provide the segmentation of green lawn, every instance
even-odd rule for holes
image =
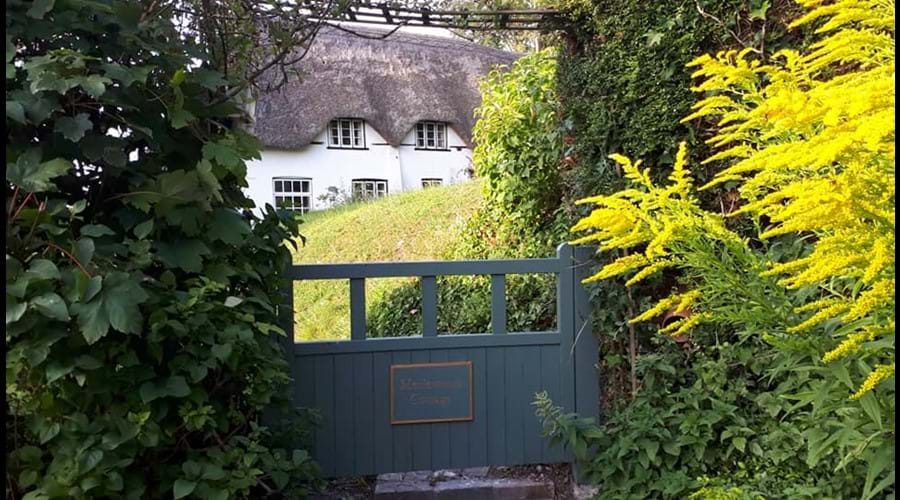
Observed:
[[[333,209],[308,214],[300,228],[307,241],[294,256],[294,263],[324,263],[435,260],[443,258],[447,248],[457,237],[468,218],[482,203],[481,182],[473,181],[457,185],[427,189],[398,194],[369,202],[352,204]],[[345,280],[295,282],[295,340],[349,339],[349,283]],[[377,302],[383,294],[401,283],[416,278],[367,279],[366,294],[367,306]]]

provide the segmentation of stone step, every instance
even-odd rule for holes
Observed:
[[[494,478],[489,476],[487,466],[481,468],[431,472],[427,471],[387,474],[383,474],[378,477],[375,489],[375,498],[382,500],[541,500],[554,498],[554,487],[551,481],[540,481],[524,478]]]

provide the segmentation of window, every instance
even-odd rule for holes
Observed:
[[[446,124],[437,122],[419,122],[416,126],[416,147],[420,149],[447,150],[446,128]]]
[[[387,181],[378,179],[354,179],[352,182],[353,199],[369,199],[381,197],[388,194]]]
[[[276,209],[296,211],[303,213],[310,211],[311,207],[311,180],[303,178],[273,178],[274,192]]]
[[[359,119],[337,119],[331,121],[329,127],[329,147],[337,148],[360,149],[365,148],[364,127],[364,122]]]
[[[421,178],[422,187],[424,188],[442,186],[442,178]]]

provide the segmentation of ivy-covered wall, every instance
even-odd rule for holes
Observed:
[[[687,141],[692,160],[708,156],[702,141],[710,136],[711,126],[678,123],[687,114],[697,98],[691,91],[691,72],[685,65],[699,55],[724,49],[751,47],[768,54],[802,34],[796,32],[788,33],[785,22],[796,15],[796,5],[789,1],[729,0],[638,1],[626,0],[562,0],[560,7],[571,21],[560,52],[557,80],[562,116],[571,136],[570,160],[574,166],[569,176],[567,190],[571,200],[600,192],[608,192],[619,177],[607,156],[612,153],[624,153],[649,165],[662,166],[672,165],[678,142]]]

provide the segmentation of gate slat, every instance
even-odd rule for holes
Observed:
[[[488,464],[487,410],[487,369],[485,348],[469,349],[469,356],[473,363],[474,407],[474,420],[469,428],[469,448],[468,463],[476,466]]]
[[[505,364],[504,353],[505,349],[501,348],[486,349],[487,353],[486,371],[487,379],[486,387],[487,411],[487,440],[488,464],[499,464],[506,463],[506,441],[504,425],[506,412],[504,400],[505,388]]]
[[[373,354],[373,370],[372,374],[374,399],[373,406],[375,462],[378,473],[393,469],[394,431],[390,423],[390,400],[389,373],[391,361],[391,353],[379,352]]]
[[[458,423],[443,424],[449,427],[449,462],[448,466],[452,468],[463,468],[468,465],[469,437],[470,422],[456,422]],[[448,352],[447,361],[470,361],[471,359],[466,350],[459,349]]]
[[[524,459],[524,417],[523,413],[524,391],[522,384],[525,368],[523,361],[522,347],[513,347],[505,350],[505,393],[506,417],[506,463],[522,464]]]
[[[407,426],[412,427],[413,463],[412,471],[431,470],[431,444],[430,433],[432,424],[426,423],[424,424],[413,424]],[[428,363],[430,359],[429,351],[416,351],[411,354],[411,363],[415,364],[420,363]]]
[[[368,353],[353,355],[354,385],[355,404],[354,413],[355,448],[354,453],[356,474],[367,475],[375,473],[374,454],[373,381],[373,353]]]
[[[541,447],[540,424],[534,412],[532,404],[535,393],[540,390],[541,360],[539,347],[523,347],[523,368],[522,389],[524,398],[523,407],[524,419],[524,463],[539,463],[541,459]]]
[[[507,330],[506,291],[506,276],[502,274],[492,274],[490,283],[491,295],[491,330],[493,334],[505,334]]]
[[[335,475],[335,433],[334,408],[335,396],[333,383],[326,383],[334,380],[334,373],[333,356],[318,356],[315,361],[316,367],[315,379],[324,382],[316,387],[316,404],[319,409],[322,419],[321,427],[316,430],[316,455],[326,476]]]
[[[541,374],[542,385],[541,389],[547,391],[551,398],[555,403],[559,398],[559,380],[560,376],[559,357],[559,348],[554,346],[541,346]],[[545,463],[555,463],[563,460],[563,455],[560,446],[550,446],[547,439],[542,439],[542,461]]]
[[[335,437],[336,457],[335,468],[338,475],[348,475],[353,473],[354,463],[354,455],[356,447],[356,439],[354,429],[354,415],[353,358],[353,354],[335,356],[334,365],[335,412],[334,416],[335,426]]]
[[[435,276],[421,276],[421,282],[422,304],[422,333],[423,337],[432,337],[437,336],[437,288]]]
[[[365,340],[366,336],[366,311],[365,288],[365,278],[350,278],[350,314],[351,340]]]
[[[412,425],[397,425],[392,427],[394,447],[394,470],[401,471],[409,471],[413,470],[413,446]],[[407,351],[391,353],[391,364],[409,364],[411,361],[411,354]]]
[[[451,447],[456,443],[451,443],[450,434],[450,423],[435,423],[430,425],[431,429],[431,469],[445,469],[451,467]],[[448,362],[448,352],[445,350],[434,350],[430,352],[430,362],[435,363],[444,362]]]

